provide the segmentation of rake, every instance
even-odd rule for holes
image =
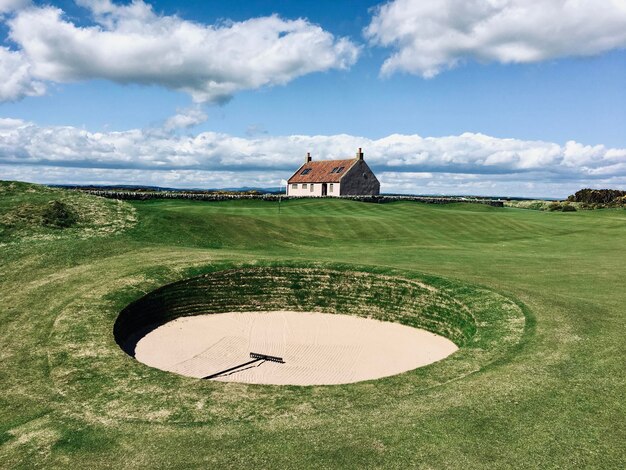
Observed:
[[[252,360],[244,363],[216,373],[210,375],[202,378],[205,379],[211,379],[225,374],[229,372],[235,371],[251,364],[262,361],[267,361],[279,363],[285,363],[285,361],[280,357],[251,352],[250,357]]]
[[[249,357],[259,360],[263,360],[280,363],[285,363],[285,361],[280,357],[251,352]]]

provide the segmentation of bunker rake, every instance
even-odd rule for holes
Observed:
[[[286,362],[280,357],[251,352],[250,355],[251,360],[244,363],[216,373],[206,376],[201,379],[206,380],[215,378],[228,373],[236,371],[242,368],[253,364],[259,362],[264,362],[266,361],[280,363],[284,364]]]

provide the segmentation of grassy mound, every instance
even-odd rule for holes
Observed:
[[[86,238],[118,233],[132,227],[136,222],[135,212],[131,205],[118,201],[107,200],[72,191],[21,182],[0,181],[0,242],[34,239],[54,239],[62,237],[75,237]]]

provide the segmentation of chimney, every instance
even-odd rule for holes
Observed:
[[[359,160],[363,160],[363,155],[362,148],[358,148],[358,152],[356,154],[356,158]]]
[[[312,156],[311,158],[310,152],[307,152],[306,158],[305,159],[305,163],[308,163],[312,161]]]

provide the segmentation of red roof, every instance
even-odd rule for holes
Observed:
[[[355,158],[343,160],[329,160],[313,161],[303,164],[293,176],[288,181],[289,184],[294,183],[332,183],[339,182],[342,176],[359,160]]]

